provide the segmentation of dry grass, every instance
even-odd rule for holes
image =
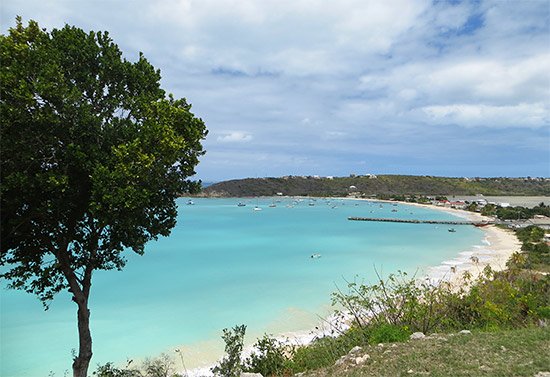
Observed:
[[[428,339],[366,347],[363,352],[370,355],[370,359],[361,366],[346,365],[318,370],[304,374],[304,376],[332,376],[336,377],[375,376],[488,376],[496,377],[511,376],[532,376],[541,371],[550,371],[550,328],[529,328],[485,333],[477,332],[471,335],[447,335],[433,336]]]

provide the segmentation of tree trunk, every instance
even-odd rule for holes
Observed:
[[[87,306],[87,299],[78,301],[78,311],[77,315],[78,319],[79,347],[79,351],[78,356],[74,358],[73,367],[73,377],[87,377],[87,372],[92,356],[92,341],[89,324],[90,311]]]

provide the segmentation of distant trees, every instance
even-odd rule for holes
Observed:
[[[160,73],[141,54],[135,64],[122,58],[122,53],[106,32],[89,32],[70,26],[48,32],[32,20],[25,27],[17,17],[16,26],[0,37],[0,90],[1,216],[0,277],[8,280],[11,287],[35,294],[46,305],[61,290],[68,289],[77,307],[79,348],[73,364],[73,376],[85,377],[92,354],[89,302],[93,270],[122,269],[126,263],[122,253],[126,248],[142,255],[147,241],[169,234],[176,222],[175,198],[183,192],[197,191],[201,184],[188,180],[203,153],[201,142],[207,133],[204,123],[190,112],[191,106],[183,99],[175,99],[160,88]]]
[[[477,194],[490,195],[550,195],[550,180],[533,181],[514,178],[488,178],[478,181],[466,181],[461,178],[391,175],[377,175],[376,179],[364,176],[320,178],[293,176],[274,178],[244,179],[221,182],[205,188],[204,194],[211,194],[233,196],[270,196],[282,191],[286,195],[335,196],[346,196],[349,192],[349,186],[355,186],[357,192],[367,196],[375,195],[382,197],[413,195],[420,196],[436,196],[443,199],[453,195],[465,195],[472,196]]]

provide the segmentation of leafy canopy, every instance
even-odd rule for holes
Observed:
[[[207,133],[204,123],[190,112],[191,106],[183,99],[175,99],[160,88],[160,73],[140,54],[136,63],[128,62],[106,32],[89,32],[70,26],[48,32],[32,20],[25,28],[19,17],[15,27],[10,29],[8,35],[0,35],[0,87],[1,219],[0,276],[9,280],[12,287],[36,294],[45,304],[56,293],[68,286],[67,277],[74,276],[84,290],[88,289],[92,269],[120,269],[126,264],[121,252],[126,248],[141,254],[147,241],[169,234],[176,221],[175,198],[182,193],[197,190],[201,184],[188,180],[203,153],[201,142]]]

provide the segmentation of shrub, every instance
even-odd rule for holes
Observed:
[[[232,329],[223,329],[223,333],[222,338],[225,343],[225,350],[226,356],[220,361],[221,362],[210,370],[215,374],[213,375],[224,377],[239,377],[242,370],[241,357],[246,329],[246,325],[239,325],[241,326],[236,326]]]
[[[376,344],[381,343],[386,343],[401,342],[406,341],[409,337],[411,333],[407,327],[398,326],[390,324],[381,324],[373,328],[370,333],[370,343]]]
[[[392,274],[385,280],[378,275],[378,283],[370,285],[353,283],[348,283],[348,294],[340,291],[333,294],[333,304],[340,306],[352,314],[354,324],[361,328],[366,328],[367,324],[378,325],[388,324],[407,329],[427,333],[441,327],[445,322],[448,315],[448,301],[455,298],[449,286],[445,284],[433,285],[427,282],[419,282],[413,277],[409,278],[405,272],[400,271],[396,274]]]
[[[292,368],[290,360],[293,355],[293,348],[284,344],[277,340],[265,334],[254,346],[254,350],[250,357],[245,360],[245,370],[250,372],[259,373],[263,376],[276,376],[280,375],[291,374]]]

